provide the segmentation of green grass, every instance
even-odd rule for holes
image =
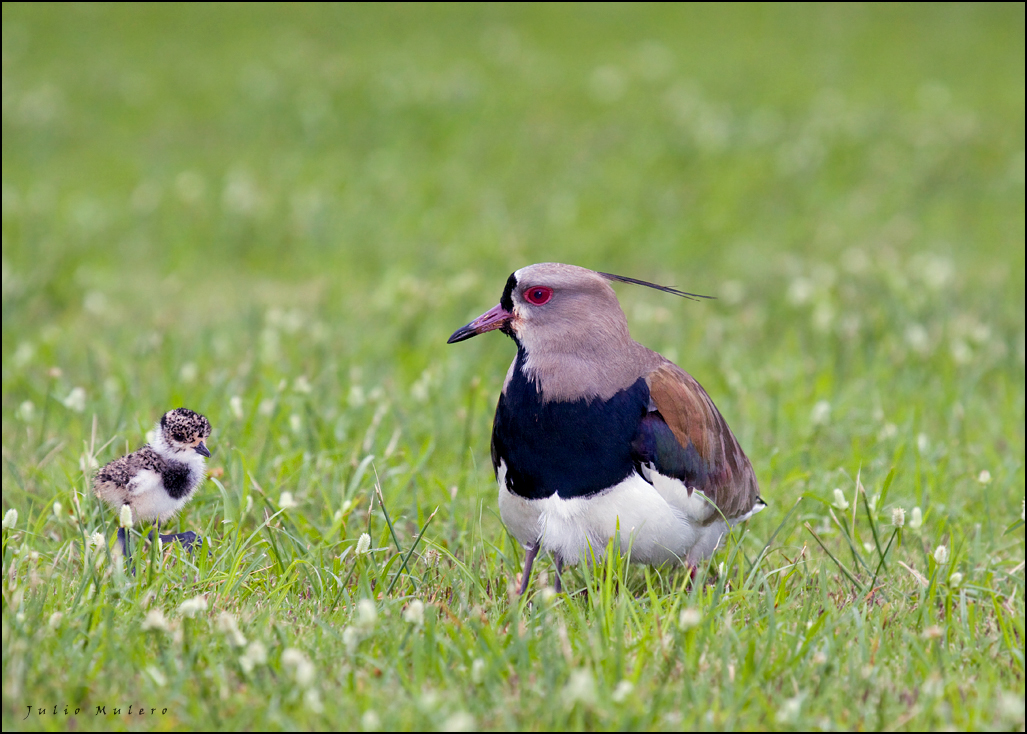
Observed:
[[[1024,6],[92,6],[3,4],[3,508],[19,515],[3,536],[3,724],[5,729],[346,728],[679,729],[1024,729]],[[569,573],[570,596],[552,596],[538,577],[525,600],[510,596],[524,553],[502,529],[488,454],[490,418],[513,346],[498,334],[447,347],[448,334],[494,304],[510,271],[536,261],[564,261],[719,296],[696,304],[638,288],[617,287],[635,338],[674,359],[706,386],[751,458],[769,508],[731,536],[691,586],[681,570],[636,568],[617,558]],[[210,554],[137,546],[134,577],[87,540],[97,531],[112,541],[118,521],[89,492],[93,468],[137,447],[162,412],[183,404],[211,418],[212,478],[175,523],[207,538]],[[355,552],[366,531],[372,552]]]

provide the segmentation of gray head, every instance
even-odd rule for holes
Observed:
[[[204,442],[211,434],[211,424],[204,416],[186,408],[177,408],[164,414],[160,421],[157,441],[173,453],[195,452],[205,457],[209,457],[210,453]]]
[[[626,319],[609,281],[616,280],[650,286],[680,295],[691,295],[661,286],[565,264],[543,263],[522,268],[511,275],[498,305],[453,334],[448,343],[458,342],[498,328],[512,338],[525,353],[524,369],[540,386],[546,399],[607,398],[637,380],[660,358],[631,339]]]

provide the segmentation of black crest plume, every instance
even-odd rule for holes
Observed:
[[[714,297],[710,296],[685,292],[670,286],[665,286],[629,277],[602,272],[597,273],[608,279],[616,281],[644,286],[691,300],[706,299],[713,299]]]

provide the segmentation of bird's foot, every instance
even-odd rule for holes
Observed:
[[[198,546],[202,546],[203,542],[202,538],[192,531],[175,534],[161,534],[159,537],[163,543],[168,543],[176,541],[180,543],[186,551],[192,552],[194,545]]]

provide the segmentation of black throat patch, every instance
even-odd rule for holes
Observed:
[[[517,281],[514,273],[511,273],[505,286],[500,302],[501,307],[509,313],[513,313],[513,305],[512,294],[517,285]]]
[[[501,460],[507,467],[506,482],[508,489],[527,499],[540,499],[556,494],[563,498],[583,497],[598,493],[621,482],[636,469],[631,447],[648,407],[649,389],[643,377],[606,401],[543,402],[535,383],[527,378],[522,369],[525,358],[524,349],[519,349],[513,376],[497,406],[492,435],[492,452],[494,467],[497,471]]]
[[[509,277],[500,301],[500,306],[509,313],[513,314],[513,303],[512,294],[517,286],[517,281],[514,272]],[[509,322],[505,323],[499,330],[515,341],[520,349],[520,342],[511,327]]]

